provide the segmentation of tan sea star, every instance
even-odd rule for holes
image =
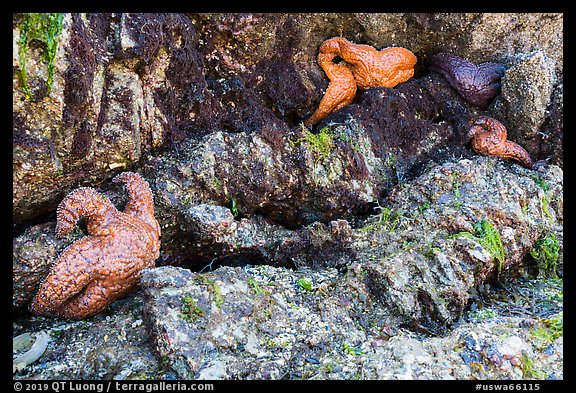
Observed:
[[[355,44],[342,37],[335,37],[323,42],[319,49],[318,62],[326,74],[330,81],[328,88],[317,109],[304,124],[308,126],[315,124],[330,114],[351,103],[355,97],[357,89],[365,90],[371,88],[390,88],[408,80],[414,75],[414,66],[418,60],[410,50],[400,47],[389,47],[378,51],[372,46],[361,44]],[[333,61],[338,58],[342,60],[338,64]]]
[[[102,311],[115,300],[134,290],[138,284],[141,269],[155,266],[155,260],[159,257],[160,239],[160,227],[154,216],[153,196],[148,184],[140,175],[130,172],[124,172],[114,177],[113,182],[125,182],[129,196],[129,200],[123,212],[117,210],[109,199],[90,187],[84,187],[74,190],[63,199],[57,210],[56,236],[61,237],[70,232],[80,217],[86,217],[87,230],[89,235],[78,240],[66,248],[58,258],[42,283],[30,307],[32,313],[51,314],[74,319],[82,319],[96,314]]]

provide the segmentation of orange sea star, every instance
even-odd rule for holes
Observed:
[[[389,47],[378,51],[372,46],[361,44],[355,44],[342,37],[334,37],[322,43],[319,50],[318,62],[326,74],[330,81],[328,88],[317,109],[304,124],[308,126],[315,124],[330,114],[351,103],[355,97],[357,89],[365,90],[371,88],[390,88],[411,78],[414,74],[414,66],[418,60],[410,50],[400,47]],[[340,63],[333,63],[336,58],[342,59]]]
[[[31,305],[31,311],[44,314],[53,314],[74,319],[82,319],[96,314],[104,310],[110,303],[132,291],[137,287],[141,269],[155,266],[155,260],[159,257],[160,239],[160,227],[154,216],[153,196],[148,184],[140,175],[130,172],[125,172],[116,176],[112,181],[125,183],[129,194],[129,200],[123,212],[117,210],[109,199],[90,187],[84,187],[74,190],[63,199],[57,210],[56,236],[61,237],[70,232],[80,217],[86,217],[87,230],[89,235],[78,240],[66,248],[58,258],[40,287]]]
[[[468,132],[468,137],[471,138],[471,145],[473,150],[481,155],[498,156],[507,159],[511,159],[515,160],[527,168],[532,168],[533,162],[528,152],[521,146],[514,142],[507,140],[507,131],[503,124],[496,120],[485,116],[478,118],[472,125]]]

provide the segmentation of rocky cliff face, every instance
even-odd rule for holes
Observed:
[[[328,81],[315,60],[319,45],[327,38],[338,35],[379,48],[404,45],[419,57],[415,77],[407,84],[383,93],[369,92],[347,111],[373,134],[376,152],[398,149],[412,155],[416,146],[432,134],[443,144],[455,144],[469,118],[479,111],[465,104],[438,76],[427,70],[427,57],[440,51],[449,52],[476,62],[491,61],[503,63],[508,69],[501,95],[487,113],[497,113],[519,142],[525,142],[533,158],[562,163],[562,76],[562,16],[557,14],[227,14],[188,15],[174,14],[64,14],[50,71],[46,63],[47,49],[42,40],[29,39],[22,44],[22,35],[31,34],[26,15],[15,14],[13,26],[14,188],[14,221],[17,225],[51,212],[64,194],[80,184],[98,184],[123,168],[133,167],[151,154],[173,149],[178,143],[216,132],[265,134],[277,142],[315,110]],[[29,97],[22,85],[22,69],[26,73]],[[48,91],[49,74],[53,80]]]
[[[55,329],[50,319],[29,316],[25,308],[59,252],[84,234],[79,229],[64,239],[54,238],[55,207],[70,190],[87,185],[98,188],[119,207],[126,201],[109,179],[125,169],[141,173],[150,183],[162,232],[161,254],[156,267],[143,274],[143,296],[135,298],[138,325],[152,341],[128,340],[143,348],[128,355],[145,359],[130,372],[115,365],[102,375],[142,375],[142,370],[159,359],[181,378],[350,378],[358,374],[367,378],[448,376],[425,369],[412,375],[400,361],[391,375],[378,368],[379,356],[398,350],[387,340],[405,331],[418,336],[428,352],[429,337],[442,335],[447,343],[475,304],[481,304],[482,290],[498,282],[509,288],[519,276],[544,275],[532,252],[547,235],[559,240],[559,252],[550,271],[562,274],[563,246],[563,14],[73,14],[51,15],[13,14],[13,306],[22,318],[15,329]],[[354,42],[381,48],[402,45],[418,57],[413,79],[394,87],[360,91],[354,101],[309,130],[301,124],[317,108],[329,81],[315,60],[322,41],[340,35]],[[428,58],[443,51],[476,63],[497,62],[506,68],[499,93],[484,110],[465,102],[441,75],[428,69]],[[506,126],[509,139],[522,145],[539,165],[531,170],[496,157],[480,157],[471,150],[465,135],[471,122],[480,115],[496,118]],[[513,362],[504,366],[477,359],[493,378],[532,377]],[[519,334],[540,368],[561,358],[561,348],[553,360],[543,360],[543,349]],[[521,314],[539,324],[562,309],[556,306],[549,313]],[[95,377],[95,368],[86,367],[69,370],[69,377]],[[63,356],[66,340],[53,337],[51,357]],[[342,353],[364,356],[361,361],[344,364]],[[455,357],[452,364],[470,368],[470,357]],[[123,327],[129,325],[122,310],[112,308]],[[32,366],[16,375],[28,377],[40,371]],[[471,370],[454,373],[453,378],[470,378]],[[550,365],[557,378],[563,370]],[[265,371],[256,364],[267,358]],[[156,377],[167,371],[158,366]]]

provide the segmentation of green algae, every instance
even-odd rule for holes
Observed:
[[[311,282],[304,278],[300,278],[297,280],[297,284],[300,289],[306,291],[310,292],[313,290],[313,286]]]
[[[324,127],[316,134],[314,134],[307,129],[302,123],[301,128],[304,136],[293,141],[290,141],[291,145],[296,146],[304,142],[308,147],[314,158],[314,163],[324,162],[334,147],[334,140],[336,137],[329,127]]]
[[[400,222],[403,211],[395,211],[389,208],[385,207],[377,206],[378,209],[380,209],[380,214],[377,215],[377,221],[370,223],[359,229],[364,232],[370,232],[376,230],[382,230],[386,232],[394,232]]]
[[[534,366],[533,362],[526,354],[522,354],[520,361],[521,362],[520,367],[522,371],[523,378],[542,379],[546,379],[547,375],[546,373],[538,369]]]
[[[543,318],[543,326],[533,329],[529,332],[535,337],[540,340],[540,347],[544,348],[549,344],[553,342],[560,337],[563,336],[563,313],[560,313],[554,317],[549,319]]]
[[[187,295],[182,297],[181,301],[182,303],[180,310],[180,318],[187,322],[194,322],[200,317],[204,316],[204,310],[197,305],[195,300],[191,296]]]
[[[46,83],[48,94],[50,91],[53,83],[55,64],[55,59],[58,43],[58,39],[62,31],[64,14],[62,13],[28,13],[23,16],[19,26],[20,32],[18,43],[18,51],[20,70],[20,79],[26,99],[34,99],[28,81],[28,77],[26,69],[26,58],[27,50],[32,43],[40,44],[43,48],[42,57],[48,68],[48,74]]]
[[[543,191],[547,192],[550,188],[549,184],[540,176],[538,175],[536,175],[532,177],[532,179]]]
[[[556,278],[556,269],[559,256],[560,245],[556,236],[552,233],[548,233],[543,237],[535,242],[530,254],[532,258],[536,261],[538,270],[538,277],[547,277]]]
[[[467,232],[462,232],[448,236],[449,238],[460,237],[465,237],[471,239],[477,240],[480,244],[498,263],[498,274],[500,274],[505,260],[505,254],[501,240],[500,234],[498,231],[490,221],[486,219],[479,220],[473,224],[474,234]]]
[[[267,294],[267,291],[261,287],[259,283],[252,277],[248,279],[248,284],[249,286],[256,295],[263,295]]]

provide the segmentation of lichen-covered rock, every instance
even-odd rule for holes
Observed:
[[[353,247],[358,263],[356,268],[368,275],[374,296],[378,297],[391,309],[395,309],[403,321],[418,329],[437,331],[457,321],[467,304],[470,291],[478,284],[518,275],[530,259],[528,254],[536,241],[551,232],[561,239],[563,232],[563,185],[562,170],[556,166],[547,166],[535,172],[496,158],[476,157],[470,161],[466,159],[437,166],[413,181],[395,189],[386,199],[380,214],[374,217],[358,230],[359,237]],[[413,283],[413,277],[418,277],[418,284]]]
[[[179,378],[190,379],[464,379],[476,378],[497,379],[522,378],[527,379],[562,378],[562,314],[555,305],[544,315],[530,314],[530,305],[518,306],[514,315],[504,306],[496,306],[468,314],[467,319],[446,335],[434,337],[419,335],[392,324],[384,309],[366,326],[360,321],[367,303],[373,302],[365,287],[352,286],[332,269],[292,272],[286,269],[267,266],[237,268],[223,267],[209,273],[195,273],[179,268],[166,266],[143,271],[143,283],[145,299],[144,319],[159,357],[176,372]],[[527,293],[550,292],[547,284],[535,286],[529,283],[526,287]],[[550,294],[541,296],[558,296],[556,287]]]
[[[551,134],[548,138],[541,137],[543,124],[550,116],[549,110],[552,102],[552,94],[555,89],[556,77],[554,62],[541,50],[529,53],[517,55],[502,81],[502,95],[496,104],[494,110],[499,116],[507,119],[507,126],[509,138],[520,144],[534,157],[542,157],[541,151],[550,141]],[[552,157],[553,162],[559,160],[555,153]]]
[[[563,69],[563,40],[557,36],[563,29],[563,15],[556,13],[483,13],[477,14],[472,24],[466,28],[466,37],[470,40],[466,42],[464,52],[474,62],[480,61],[488,52],[492,58],[481,61],[490,61],[509,58],[519,53],[527,53],[537,50],[541,50],[554,61],[556,73]]]
[[[375,156],[370,139],[360,127],[338,126],[319,134],[313,134],[306,130],[296,129],[286,134],[275,130],[256,134],[234,134],[217,132],[203,138],[200,143],[186,142],[178,149],[147,161],[145,169],[154,179],[151,187],[156,191],[158,206],[176,212],[185,210],[186,206],[207,203],[234,207],[240,215],[259,214],[291,228],[317,221],[326,221],[333,218],[351,216],[366,209],[367,205],[375,202],[384,182],[391,177],[392,167],[384,165],[383,160]]]
[[[142,278],[145,298],[144,317],[159,355],[168,362],[181,378],[274,379],[303,377],[301,368],[309,365],[317,365],[333,357],[343,359],[347,352],[357,350],[366,339],[366,334],[355,322],[349,309],[349,296],[340,298],[333,294],[345,292],[335,288],[340,277],[335,269],[293,272],[289,270],[267,266],[239,268],[222,267],[212,273],[196,274],[179,268],[167,267],[144,270]]]
[[[457,327],[445,336],[426,336],[386,325],[386,318],[376,319],[368,331],[355,322],[358,315],[351,311],[350,297],[333,291],[334,271],[315,274],[301,272],[296,279],[286,270],[263,266],[244,269],[246,277],[254,277],[247,284],[228,285],[240,269],[225,268],[200,277],[184,269],[164,267],[149,275],[148,285],[159,284],[148,290],[147,300],[140,291],[116,302],[106,313],[81,321],[73,321],[35,316],[28,320],[16,321],[13,326],[15,336],[27,331],[48,333],[50,338],[46,350],[38,360],[14,374],[14,379],[69,380],[87,379],[148,380],[188,378],[235,379],[267,378],[316,379],[563,379],[563,340],[562,285],[560,281],[540,280],[519,281],[509,289],[492,289],[483,293],[484,308],[472,308]],[[191,293],[203,293],[212,298],[217,283],[222,299],[217,295],[205,314],[190,323],[183,319],[190,308],[180,308]],[[214,330],[204,330],[200,340],[184,342],[190,331],[200,332],[203,326],[213,326]],[[160,337],[153,336],[160,330],[148,331],[150,324],[165,328]],[[190,356],[200,348],[211,348],[197,359]],[[324,305],[327,292],[339,298]],[[236,318],[240,321],[237,329],[222,330],[219,326],[236,326]],[[331,325],[346,329],[337,334]],[[324,332],[336,341],[326,341]],[[273,322],[282,320],[283,325],[273,326]],[[516,300],[510,305],[511,291]],[[239,305],[239,310],[232,310],[231,305]],[[189,292],[191,285],[200,287]],[[285,320],[288,315],[300,317]],[[143,318],[143,306],[148,310]]]
[[[360,228],[350,231],[350,252],[355,252],[354,261],[348,262],[346,273],[339,275],[332,270],[319,268],[294,273],[285,269],[262,266],[242,269],[220,268],[208,274],[196,274],[180,269],[147,270],[142,284],[146,295],[146,318],[160,354],[169,358],[179,374],[186,378],[201,378],[207,375],[229,378],[277,378],[283,375],[280,369],[291,367],[286,362],[239,373],[235,371],[241,365],[264,362],[270,357],[261,354],[262,338],[252,352],[245,353],[237,349],[255,346],[247,331],[258,331],[264,334],[282,334],[259,326],[289,326],[297,340],[290,338],[286,345],[294,351],[309,348],[315,328],[300,325],[305,321],[328,327],[324,333],[330,342],[343,340],[332,330],[350,329],[346,322],[350,317],[359,325],[346,335],[360,340],[382,329],[397,329],[402,326],[426,334],[448,334],[447,326],[453,326],[462,316],[476,288],[493,281],[509,279],[524,271],[533,243],[545,233],[562,234],[562,171],[556,166],[542,167],[537,173],[496,158],[478,157],[438,166],[392,193],[380,213]],[[480,230],[490,231],[477,223],[485,221],[497,232],[497,242],[502,244],[502,259]],[[228,310],[245,310],[243,314],[234,314],[235,328],[223,329],[226,338],[220,337],[220,327]],[[307,359],[333,355],[322,340],[318,348],[313,348],[314,357],[303,354],[301,364],[305,364]],[[287,297],[296,305],[290,308],[313,316],[297,318],[288,307],[278,308],[276,302]],[[290,295],[291,291],[306,293],[306,288],[317,288],[318,301]],[[356,343],[344,341],[341,350],[348,353],[362,350]],[[262,319],[256,317],[253,307],[270,307]],[[508,376],[522,375],[517,363],[508,368]],[[298,281],[302,274],[307,274],[310,285]],[[334,315],[331,307],[337,308],[341,314]],[[326,282],[325,274],[335,275]],[[205,348],[220,348],[213,353]],[[228,287],[235,294],[228,297]]]
[[[350,224],[345,220],[335,220],[326,225],[318,222],[296,230],[290,230],[257,216],[253,218],[242,218],[235,221],[230,209],[220,206],[201,204],[187,209],[184,213],[183,225],[189,225],[181,231],[186,240],[182,243],[186,245],[186,255],[189,260],[188,267],[195,269],[213,269],[220,265],[235,265],[263,263],[286,267],[303,266],[344,267],[351,259],[354,253],[349,249],[352,238]]]

